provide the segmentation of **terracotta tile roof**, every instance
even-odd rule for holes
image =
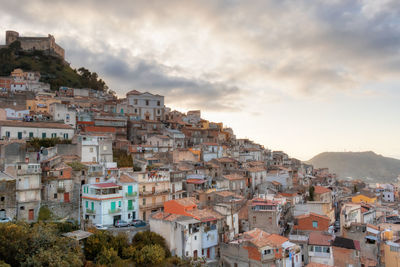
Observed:
[[[34,122],[14,121],[0,121],[0,126],[19,127],[38,128],[49,128],[54,129],[52,128],[59,129],[69,129],[73,130],[74,129],[70,126],[62,123],[52,122]]]
[[[281,183],[276,181],[272,181],[271,183],[276,186],[279,185],[283,185]]]
[[[305,214],[294,217],[297,219],[300,219],[307,218],[311,216],[317,217],[321,219],[324,219],[330,221],[330,218],[327,216],[318,214],[311,212],[309,214]]]
[[[231,174],[225,175],[223,177],[227,179],[232,181],[235,180],[240,180],[247,179],[243,176],[235,173]]]
[[[236,162],[236,160],[231,158],[223,157],[225,158],[220,158],[214,159],[218,162],[225,163],[229,163]]]
[[[187,198],[175,199],[174,201],[179,204],[183,206],[191,206],[195,205],[198,206],[196,205],[200,202],[193,197],[185,197]]]
[[[280,247],[284,242],[288,241],[288,238],[275,234],[270,234],[260,229],[256,228],[252,230],[247,232],[243,233],[244,238],[256,246],[260,248],[260,247],[269,246],[276,248],[276,247]]]
[[[255,167],[251,167],[247,168],[247,171],[252,172],[259,172],[266,171],[266,169],[262,166],[257,166]]]
[[[202,143],[203,145],[208,146],[219,146],[219,144],[217,143],[209,142],[206,142]]]
[[[132,183],[136,182],[135,179],[126,174],[122,174],[119,179],[119,182],[124,183]]]
[[[305,266],[308,267],[333,267],[330,265],[323,264],[312,262],[307,265]]]
[[[223,218],[223,216],[216,212],[212,210],[206,209],[195,209],[187,212],[195,218],[203,222],[218,220]]]
[[[248,200],[245,205],[242,206],[239,211],[239,215],[238,213],[239,220],[248,220],[248,206],[249,206],[251,202],[252,201]]]
[[[331,192],[331,190],[325,187],[319,186],[314,186],[314,193],[319,194],[321,194]]]
[[[130,91],[125,95],[141,95],[142,93],[136,90],[132,90]]]
[[[331,245],[331,241],[333,238],[331,235],[319,232],[311,232],[309,235],[309,244],[312,245],[316,245],[329,246]]]
[[[167,213],[161,211],[159,212],[153,213],[151,216],[151,218],[161,220],[170,221],[174,221],[179,218],[181,217],[185,217],[183,215]]]
[[[99,183],[95,184],[92,184],[92,186],[99,188],[110,188],[119,187],[119,185],[115,183]]]
[[[214,194],[216,194],[223,197],[232,196],[236,194],[230,191],[219,191]]]

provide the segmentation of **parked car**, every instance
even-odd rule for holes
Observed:
[[[132,220],[131,225],[135,227],[143,227],[147,225],[145,221],[137,219],[136,220]]]
[[[96,229],[101,230],[107,230],[108,228],[100,224],[96,224],[95,227]]]
[[[131,225],[127,222],[123,220],[117,220],[115,224],[115,227],[127,227]]]
[[[11,218],[7,217],[3,218],[0,218],[0,223],[5,223],[10,222],[13,220]]]

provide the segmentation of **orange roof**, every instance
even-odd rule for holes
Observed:
[[[315,245],[330,246],[331,244],[331,240],[334,238],[330,235],[319,232],[314,231],[309,234],[309,244],[311,245]]]
[[[170,221],[173,221],[180,217],[184,216],[183,215],[167,213],[160,211],[161,212],[157,212],[151,215],[152,218],[154,219]]]
[[[323,264],[312,262],[307,265],[305,266],[308,267],[333,267],[330,265]]]
[[[224,197],[235,195],[236,194],[230,191],[219,191],[215,193],[218,195]]]
[[[132,183],[136,182],[135,179],[125,174],[122,174],[119,179],[119,182],[124,183]]]
[[[309,218],[308,217],[312,216],[327,220],[329,221],[331,219],[327,216],[318,214],[311,212],[309,214],[305,214],[294,217],[297,219]]]
[[[314,186],[314,193],[319,194],[321,194],[331,192],[331,190],[325,187],[319,186]]]
[[[196,205],[196,207],[199,202],[193,197],[188,197],[179,199],[172,200],[179,204],[183,206],[191,206]]]
[[[280,247],[284,242],[288,241],[288,238],[275,234],[270,234],[260,229],[256,228],[252,230],[244,233],[244,238],[258,247],[270,246],[273,247]]]

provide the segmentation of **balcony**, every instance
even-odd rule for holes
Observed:
[[[57,187],[57,193],[64,193],[66,191],[65,187],[61,186],[59,187]]]
[[[135,206],[128,206],[128,211],[132,211],[135,210],[134,207]]]
[[[88,209],[87,207],[86,212],[88,214],[94,214],[97,212],[93,209]]]
[[[148,196],[152,195],[154,196],[159,195],[168,194],[170,193],[170,189],[165,189],[167,190],[151,191],[143,191],[139,192],[139,195],[142,196]]]
[[[331,254],[329,253],[321,252],[317,252],[309,251],[309,256],[312,257],[330,258],[331,256]]]
[[[129,193],[125,193],[125,196],[128,198],[132,198],[137,196],[137,192],[131,192]]]
[[[164,202],[157,202],[153,203],[149,203],[144,205],[140,204],[140,209],[155,209],[164,207]]]
[[[109,212],[107,213],[112,214],[121,213],[121,209],[119,208],[115,209],[109,209]]]

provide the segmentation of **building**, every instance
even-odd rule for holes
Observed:
[[[113,225],[118,220],[123,220],[128,221],[137,217],[138,207],[137,190],[137,182],[126,174],[121,176],[119,184],[111,182],[88,184],[82,185],[82,197],[83,217],[94,224],[109,225]]]
[[[397,240],[397,242],[389,241],[387,241],[383,243],[383,250],[384,254],[383,261],[385,265],[385,267],[397,267],[399,266],[400,258],[400,244]]]
[[[72,108],[68,108],[65,104],[58,103],[57,102],[50,104],[49,111],[49,112],[53,117],[53,121],[62,121],[66,124],[72,126],[70,127],[76,128],[76,110]]]
[[[281,219],[282,211],[281,205],[277,202],[265,199],[259,198],[254,198],[248,206],[248,217],[250,229],[257,228],[269,233],[282,234],[283,228],[283,223]]]
[[[57,137],[61,139],[71,139],[74,135],[74,129],[70,126],[62,123],[50,122],[36,122],[14,121],[0,121],[0,137],[4,138],[13,139],[19,139],[42,138],[53,138]]]
[[[205,259],[207,263],[216,263],[218,243],[218,232],[219,226],[218,221],[222,218],[218,213],[211,210],[200,210],[197,206],[197,201],[193,198],[185,198],[181,199],[167,201],[164,205],[164,212],[157,212],[150,216],[150,230],[162,235],[166,239],[167,244],[173,255],[180,257],[192,258],[196,260],[201,257]]]
[[[170,175],[169,170],[156,170],[149,172],[138,172],[134,173],[139,185],[139,205],[140,211],[139,218],[143,220],[148,220],[151,214],[159,211],[163,210],[164,203],[170,199]]]
[[[136,90],[133,90],[127,93],[128,104],[134,108],[134,113],[138,115],[138,120],[146,120],[159,121],[164,120],[164,96],[159,95],[155,95],[147,92],[142,93]]]
[[[78,150],[78,154],[81,158],[81,162],[87,162],[102,163],[113,162],[112,140],[109,136],[91,135],[79,135],[77,138]]]
[[[370,204],[376,203],[377,199],[377,196],[373,193],[367,191],[363,191],[352,197],[352,202],[355,203],[372,203]]]
[[[65,53],[64,49],[55,42],[55,37],[49,34],[48,37],[20,37],[18,32],[12,31],[6,31],[6,44],[7,46],[11,44],[16,41],[19,41],[21,45],[21,49],[24,51],[42,51],[46,54],[61,57],[63,60],[65,57]]]
[[[16,218],[17,205],[16,202],[16,178],[4,172],[0,172],[0,219],[5,218],[7,217],[12,219]]]
[[[362,214],[361,205],[359,204],[349,203],[345,203],[342,207],[340,213],[340,224],[341,228],[346,227],[344,228],[349,228],[351,225],[351,223],[362,223]]]
[[[301,250],[299,246],[291,242],[285,237],[275,234],[270,234],[257,228],[244,233],[236,239],[227,243],[223,243],[220,245],[221,249],[221,256],[222,266],[283,266],[293,266],[298,267],[302,266],[301,255]]]
[[[311,213],[298,216],[295,217],[295,221],[294,223],[293,230],[298,231],[327,231],[329,230],[330,222],[330,218],[326,216],[317,214],[311,212]]]
[[[9,175],[15,177],[16,181],[16,218],[19,220],[24,220],[30,222],[36,221],[38,216],[41,200],[41,171],[40,164],[19,162],[14,164],[8,165],[5,166],[5,172]]]
[[[334,266],[334,259],[331,241],[333,239],[332,235],[322,232],[318,232],[316,231],[309,234],[308,247],[308,259],[310,263],[327,264],[325,265]]]

